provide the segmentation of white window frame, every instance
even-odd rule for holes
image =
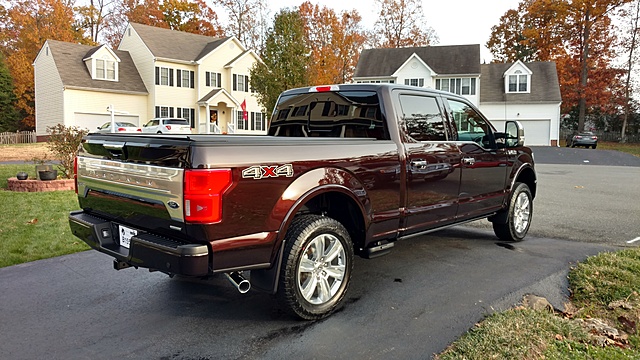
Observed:
[[[168,67],[159,67],[159,85],[164,86],[169,86],[170,82],[169,78],[170,76],[170,72]]]
[[[158,106],[159,108],[159,112],[160,118],[169,118],[170,116],[169,110],[169,106]]]
[[[517,69],[514,73],[508,75],[506,79],[506,93],[530,93],[530,75],[523,72]],[[511,85],[515,86],[514,90],[511,89]]]
[[[425,83],[425,79],[423,78],[412,78],[408,79],[405,79],[405,85],[421,87],[424,87]]]
[[[112,60],[105,56],[100,59],[93,59],[94,66],[94,70],[93,79],[102,80],[113,81],[117,81],[118,75],[118,69],[116,61]]]
[[[438,90],[450,92],[455,94],[469,96],[473,96],[477,95],[477,78],[471,77],[462,77],[458,78],[439,78],[435,80],[435,88]],[[464,89],[467,88],[467,91]]]
[[[190,71],[186,70],[181,70],[181,87],[186,88],[191,88],[191,80]]]
[[[210,87],[219,88],[223,87],[220,85],[222,84],[217,84],[217,81],[219,74],[221,78],[221,73],[213,72],[209,72],[209,81]]]
[[[243,92],[247,92],[248,88],[246,79],[249,77],[245,75],[236,74],[236,91]]]

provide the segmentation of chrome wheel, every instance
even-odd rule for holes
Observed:
[[[344,278],[346,266],[345,261],[345,250],[338,238],[330,234],[322,234],[317,236],[307,244],[302,253],[302,256],[297,271],[297,285],[300,292],[306,301],[315,305],[323,304],[330,300],[339,290]]]
[[[530,216],[530,201],[528,196],[524,193],[520,193],[516,199],[514,206],[514,214],[513,218],[515,231],[520,234],[528,228]]]

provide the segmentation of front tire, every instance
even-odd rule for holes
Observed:
[[[499,239],[506,241],[522,241],[526,235],[529,229],[533,212],[533,197],[529,188],[525,183],[516,183],[510,197],[509,205],[507,211],[507,223],[493,222],[493,226],[494,232]]]
[[[317,215],[304,215],[296,218],[291,225],[285,237],[283,262],[279,278],[278,291],[276,296],[281,306],[290,313],[306,320],[315,320],[323,318],[331,314],[341,303],[347,291],[353,267],[353,246],[348,232],[341,223],[331,218]]]

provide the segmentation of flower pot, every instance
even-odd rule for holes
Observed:
[[[38,174],[40,180],[46,181],[51,180],[55,180],[57,177],[57,170],[45,170],[43,171],[39,171]]]
[[[43,171],[54,171],[54,169],[53,165],[47,165],[41,164],[43,165],[37,165],[35,166],[36,176],[38,180],[43,180],[40,176],[40,172]]]
[[[26,180],[28,177],[28,173],[24,172],[19,172],[16,174],[16,178],[19,180]]]

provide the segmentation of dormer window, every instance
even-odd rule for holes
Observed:
[[[94,48],[87,54],[83,60],[85,63],[91,75],[92,79],[97,80],[118,81],[119,77],[118,64],[120,60],[114,52],[105,45],[103,45],[98,48]]]
[[[508,82],[508,92],[529,92],[528,82],[528,75],[517,69],[513,75],[509,75]]]
[[[96,69],[95,78],[97,79],[112,80],[116,80],[116,61],[108,60],[106,56],[102,59],[96,59]]]

